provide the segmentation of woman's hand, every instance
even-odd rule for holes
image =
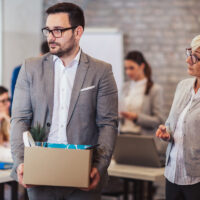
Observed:
[[[120,112],[120,115],[124,118],[126,118],[130,120],[136,120],[138,116],[136,113],[132,112]]]
[[[160,125],[156,132],[156,137],[160,138],[164,140],[169,141],[170,139],[170,134],[166,131],[166,127],[164,125]]]

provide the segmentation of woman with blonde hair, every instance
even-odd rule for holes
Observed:
[[[187,200],[200,200],[200,128],[200,34],[193,39],[191,43],[191,47],[186,49],[187,58],[186,61],[188,65],[187,73],[195,78],[185,79],[178,84],[175,94],[172,106],[167,120],[165,124],[160,126],[156,133],[156,136],[168,142],[168,146],[166,154],[166,165],[165,169],[166,185],[166,200],[178,200],[182,199]]]
[[[0,87],[0,161],[12,161],[10,149],[10,142],[9,144],[10,138],[9,132],[10,126],[10,118],[9,114],[10,104],[10,100],[9,96],[8,91],[5,87],[1,86]]]

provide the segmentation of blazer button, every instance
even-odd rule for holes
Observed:
[[[47,126],[48,127],[52,126],[51,125],[48,121]]]

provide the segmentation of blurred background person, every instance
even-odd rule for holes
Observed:
[[[160,126],[156,133],[156,136],[165,140],[169,142],[166,154],[166,165],[165,169],[166,185],[166,200],[200,200],[200,139],[199,135],[200,131],[200,34],[192,40],[191,44],[191,48],[186,49],[187,57],[186,61],[188,65],[187,73],[195,78],[185,79],[178,84],[169,116],[165,124]]]
[[[149,134],[153,135],[158,125],[164,121],[162,91],[161,87],[157,84],[153,83],[151,75],[152,75],[152,71],[150,66],[147,62],[142,53],[138,51],[130,51],[125,58],[125,72],[127,76],[130,80],[123,85],[122,94],[120,100],[120,117],[121,121],[120,132],[123,133],[145,134]]]
[[[163,103],[162,89],[160,85],[154,83],[152,79],[152,71],[150,66],[141,52],[137,51],[131,51],[126,55],[124,65],[125,69],[125,73],[129,80],[124,84],[121,94],[121,97],[119,102],[120,127],[120,134],[132,134],[147,135],[154,138],[157,149],[160,156],[161,161],[165,161],[165,153],[167,145],[162,142],[154,137],[156,130],[160,124],[164,122],[165,116],[163,110]],[[157,187],[156,195],[157,197],[160,192],[159,196],[163,197],[165,195],[163,193],[164,183],[160,182],[155,184],[156,189]]]
[[[11,154],[10,143],[10,117],[9,113],[10,107],[10,100],[9,96],[8,89],[3,86],[0,86],[0,162],[8,162],[12,163],[13,162]],[[7,200],[11,199],[11,187],[7,184],[5,184],[4,187],[4,199]],[[24,191],[20,190],[19,197],[21,197],[23,193],[23,192]]]
[[[9,92],[8,94],[8,89],[4,88],[6,87],[0,86],[0,119],[4,118],[2,117],[7,117],[5,118],[9,117],[10,101]]]
[[[9,145],[10,136],[9,132],[10,128],[10,118],[9,114],[10,104],[10,100],[9,96],[8,91],[5,87],[1,86],[0,87],[0,161],[8,161],[12,162],[11,154],[10,149],[10,143]]]

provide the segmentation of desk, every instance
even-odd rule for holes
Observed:
[[[139,192],[142,193],[142,189],[141,185],[144,181],[148,181],[148,191],[149,199],[152,199],[152,182],[157,181],[163,180],[164,178],[164,168],[154,168],[150,167],[134,166],[130,165],[118,164],[113,160],[112,160],[110,165],[108,169],[108,173],[110,177],[111,176],[122,178],[125,180],[125,199],[127,199],[127,185],[126,180],[136,181],[134,185],[135,185],[134,190],[134,194],[133,194],[135,198],[133,199],[141,199],[141,196],[137,198],[136,195],[136,191],[139,189]]]
[[[17,200],[18,198],[18,183],[11,178],[10,175],[11,170],[0,170],[0,199],[3,200],[4,198],[4,185],[5,183],[9,183],[11,185],[12,191],[12,200]]]
[[[11,170],[0,170],[0,183],[3,183],[13,181],[13,180],[10,176]]]

